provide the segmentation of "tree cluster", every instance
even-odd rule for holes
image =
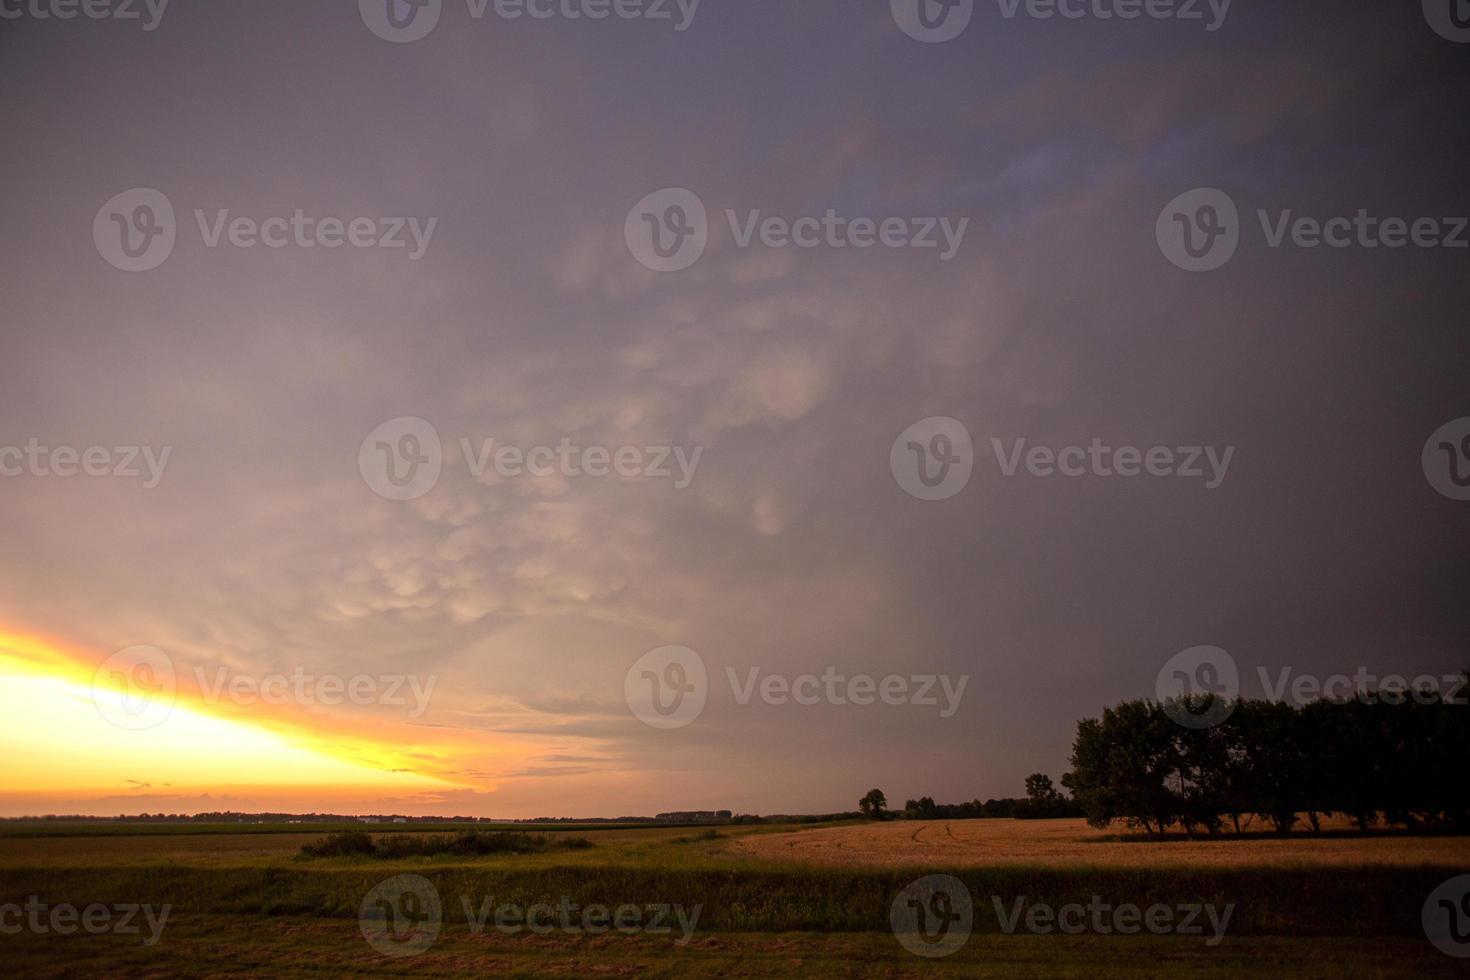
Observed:
[[[892,817],[908,820],[935,820],[997,818],[1032,819],[1084,816],[1080,807],[1057,790],[1049,776],[1038,773],[1026,778],[1027,798],[990,799],[982,803],[979,799],[957,804],[937,804],[931,796],[907,800],[901,811],[889,813],[886,798],[881,790],[873,789],[858,802],[863,818],[880,820]]]
[[[1470,708],[1426,690],[1411,696],[1387,693],[1340,701],[1320,700],[1298,707],[1274,701],[1216,701],[1213,694],[1161,703],[1145,700],[1128,701],[1078,724],[1069,773],[1062,778],[1092,826],[1105,827],[1115,821],[1160,837],[1176,826],[1190,833],[1241,832],[1258,818],[1283,835],[1305,821],[1315,832],[1326,815],[1341,814],[1363,831],[1379,821],[1413,830],[1440,829],[1470,831]],[[1215,725],[1182,724],[1175,720],[1222,717]]]

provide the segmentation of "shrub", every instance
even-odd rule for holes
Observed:
[[[520,832],[490,832],[468,831],[450,835],[423,835],[395,834],[380,836],[375,842],[366,832],[352,831],[328,836],[313,844],[304,845],[300,853],[307,858],[366,856],[387,860],[415,857],[476,857],[497,854],[516,854],[539,853],[554,850],[579,850],[593,847],[592,843],[584,838],[566,838],[550,839],[543,835],[532,835]]]
[[[376,851],[371,835],[360,831],[350,831],[330,835],[319,840],[314,844],[304,845],[301,850],[302,856],[312,858],[347,857],[352,856],[372,856]]]

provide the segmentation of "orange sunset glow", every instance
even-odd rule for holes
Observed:
[[[141,804],[198,796],[239,797],[307,807],[362,806],[369,800],[397,799],[425,801],[435,791],[485,787],[451,774],[472,750],[481,760],[494,754],[492,747],[427,729],[310,713],[296,706],[265,714],[257,703],[245,708],[226,699],[213,701],[196,686],[181,683],[170,707],[154,722],[134,730],[113,720],[127,694],[110,688],[95,659],[43,639],[0,632],[0,715],[0,750],[7,759],[7,779],[0,806],[9,811],[34,812],[38,806],[87,808],[88,801],[103,797],[111,805],[131,792]]]

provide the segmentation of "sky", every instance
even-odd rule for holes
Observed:
[[[787,813],[850,810],[866,790],[949,801],[1021,795],[1028,773],[1063,774],[1077,721],[1125,699],[1154,696],[1178,656],[1206,647],[1226,654],[1244,696],[1262,696],[1265,676],[1445,675],[1470,664],[1470,503],[1454,477],[1470,470],[1470,289],[1465,166],[1469,50],[1435,4],[1199,3],[1200,18],[1102,18],[1109,0],[1046,19],[1005,1],[925,7],[912,0],[702,0],[593,19],[571,0],[514,19],[472,3],[289,2],[135,4],[139,19],[45,17],[52,0],[0,3],[0,815],[275,810],[499,816],[612,816],[692,809]],[[1427,223],[1420,239],[1392,248],[1342,221],[1338,248],[1302,224],[1360,215]]]

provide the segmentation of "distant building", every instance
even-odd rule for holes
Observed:
[[[376,824],[380,822],[380,818],[376,817],[359,817],[360,821],[366,824]]]
[[[394,817],[392,821],[395,824],[405,824],[408,822],[406,818],[402,817]]]

